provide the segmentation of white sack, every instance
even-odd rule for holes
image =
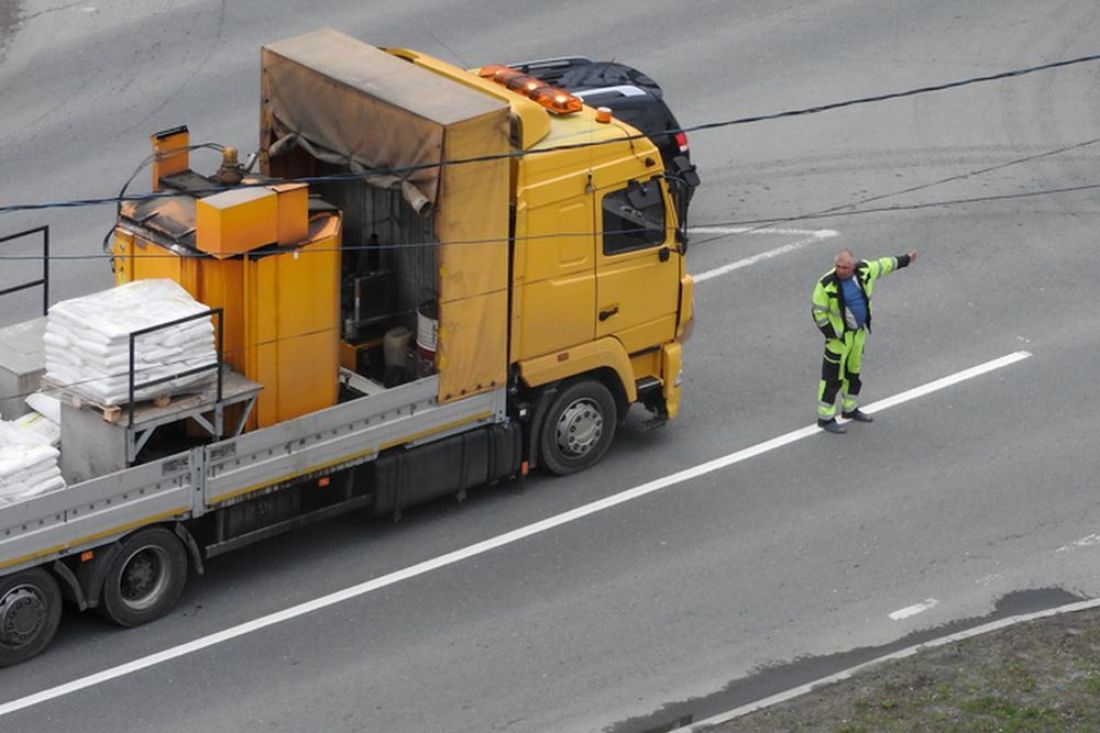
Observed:
[[[52,490],[62,489],[65,485],[58,466],[59,451],[50,445],[41,437],[13,423],[0,421],[0,501],[9,502],[30,498]]]
[[[44,347],[47,379],[63,386],[95,402],[106,405],[122,404],[128,399],[130,363],[129,344],[130,333],[206,311],[207,307],[196,301],[178,283],[165,279],[137,281],[101,292],[55,304],[48,312]],[[216,362],[214,327],[209,318],[202,318],[137,336],[135,343],[134,372],[136,384],[171,377],[190,368],[212,365]],[[215,375],[212,371],[174,379],[137,391],[134,398],[140,400],[181,391],[212,380]]]
[[[15,420],[14,424],[22,428],[49,445],[56,447],[60,444],[61,432],[60,425],[42,414],[35,412],[30,412]]]
[[[56,398],[41,392],[35,392],[25,398],[26,405],[54,423],[59,425],[61,421],[61,407],[60,400]]]

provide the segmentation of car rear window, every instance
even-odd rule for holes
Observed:
[[[631,85],[645,89],[660,99],[662,92],[658,84],[651,78],[634,68],[613,62],[597,62],[573,67],[562,75],[559,85],[568,90],[582,90],[603,87]]]

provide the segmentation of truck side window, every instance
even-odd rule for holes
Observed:
[[[609,255],[643,248],[663,243],[666,239],[664,202],[657,180],[652,180],[642,186],[632,184],[644,192],[644,196],[629,196],[630,187],[609,193],[603,198],[603,253]],[[636,206],[631,203],[631,198],[636,202],[643,198],[648,200],[644,205]]]

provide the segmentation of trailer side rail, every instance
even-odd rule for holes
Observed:
[[[208,508],[224,505],[252,493],[278,487],[292,481],[332,472],[371,461],[382,451],[395,446],[440,438],[475,426],[505,419],[505,392],[503,388],[442,405],[437,403],[438,377],[433,376],[369,397],[355,400],[259,431],[207,446],[206,504]]]
[[[392,447],[428,442],[481,425],[505,420],[506,397],[504,388],[441,405],[437,403],[438,377],[432,376],[373,396],[357,399],[273,426],[69,486],[65,489],[0,508],[0,576],[106,544],[142,526],[196,517],[259,492],[273,491],[315,475],[323,475],[374,460],[380,452]]]
[[[196,498],[193,461],[201,451],[180,454],[93,479],[0,509],[0,571],[4,574],[105,544],[139,527],[190,515]]]

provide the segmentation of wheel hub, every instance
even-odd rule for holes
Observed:
[[[581,399],[572,403],[562,414],[556,428],[557,444],[563,453],[576,457],[583,456],[598,444],[603,431],[603,416],[597,404],[588,399]]]
[[[32,641],[45,626],[47,622],[48,614],[45,601],[33,588],[26,586],[19,586],[10,590],[0,601],[0,643],[10,646],[20,646]]]
[[[168,581],[166,569],[168,559],[163,549],[154,545],[137,550],[127,562],[120,578],[120,599],[129,607],[135,610],[143,610],[155,604],[163,593]]]

